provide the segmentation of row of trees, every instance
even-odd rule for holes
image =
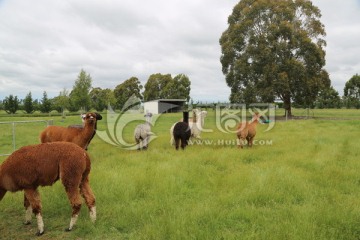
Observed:
[[[189,100],[188,94],[190,82],[185,75],[177,75],[173,80],[169,74],[165,75],[157,74],[150,76],[149,80],[145,86],[148,90],[141,94],[142,87],[138,79],[133,77],[118,85],[114,90],[97,88],[91,88],[91,79],[89,75],[82,71],[78,79],[75,83],[74,88],[70,93],[65,89],[60,92],[59,96],[49,99],[45,91],[41,100],[33,99],[30,91],[23,100],[19,100],[17,96],[10,95],[0,102],[0,109],[4,109],[7,113],[16,113],[19,109],[27,113],[32,113],[37,110],[46,113],[55,110],[62,113],[66,108],[70,111],[77,111],[81,108],[86,109],[95,109],[100,112],[105,109],[109,102],[113,108],[121,109],[127,100],[133,95],[140,99],[145,99],[145,101],[162,98],[186,98]],[[341,98],[338,92],[332,87],[322,89],[315,101],[310,104],[304,105],[295,103],[295,107],[326,108],[360,108],[360,76],[357,74],[345,83],[344,94]],[[177,84],[177,86],[171,88],[169,87]],[[175,89],[179,91],[172,91]]]
[[[182,74],[177,75],[173,78],[170,74],[162,74],[158,73],[150,76],[144,87],[141,84],[138,78],[132,77],[118,85],[113,89],[103,89],[98,87],[92,88],[92,79],[90,75],[83,70],[81,70],[75,82],[71,91],[64,89],[58,95],[50,100],[44,90],[43,97],[41,100],[31,98],[33,97],[30,91],[23,100],[19,100],[17,96],[10,95],[0,102],[0,109],[4,109],[8,113],[15,113],[19,110],[23,110],[27,113],[32,113],[37,110],[46,113],[55,110],[62,113],[65,109],[74,112],[81,110],[86,111],[93,108],[97,111],[102,111],[107,108],[109,103],[113,109],[121,110],[126,102],[130,97],[134,96],[141,101],[148,101],[162,98],[167,99],[173,98],[190,100],[190,87],[191,83],[189,79],[186,75]]]

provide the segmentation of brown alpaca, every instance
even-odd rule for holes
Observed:
[[[101,120],[102,118],[100,114],[94,113],[88,113],[83,117],[84,123],[84,127],[71,127],[52,126],[48,126],[40,135],[40,139],[41,143],[59,141],[72,142],[76,144],[85,149],[86,149],[91,140],[95,134],[96,130],[96,124],[97,120]]]
[[[44,232],[44,225],[42,217],[42,207],[39,193],[37,189],[40,186],[50,186],[60,178],[72,206],[72,215],[69,227],[65,230],[70,231],[75,224],[79,214],[82,203],[81,196],[82,195],[89,209],[91,221],[95,222],[96,216],[95,197],[91,189],[89,182],[89,175],[91,166],[90,159],[86,151],[73,143],[63,142],[54,142],[28,146],[23,147],[11,154],[0,166],[0,202],[7,191],[14,192],[24,190],[24,204],[26,211],[25,224],[30,224],[31,218],[31,212],[34,213],[37,219],[38,230],[37,235],[42,235]]]
[[[243,148],[245,140],[247,140],[248,146],[248,147],[252,147],[254,138],[256,134],[256,128],[259,121],[260,116],[259,114],[255,114],[252,119],[251,122],[242,122],[238,125],[237,130],[237,137],[239,140],[239,145],[237,145],[241,148]]]

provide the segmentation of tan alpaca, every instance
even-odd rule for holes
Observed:
[[[248,145],[248,147],[252,147],[254,138],[256,134],[256,128],[259,121],[260,116],[259,114],[255,114],[250,122],[242,122],[238,125],[237,130],[237,138],[239,139],[239,143],[238,147],[243,148],[243,147],[245,144],[245,140],[247,141]]]

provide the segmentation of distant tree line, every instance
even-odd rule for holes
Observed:
[[[109,104],[115,109],[121,110],[129,98],[135,97],[140,101],[148,101],[161,98],[164,99],[185,99],[190,100],[190,87],[191,83],[189,79],[186,75],[182,74],[177,75],[173,78],[170,74],[162,74],[158,73],[150,76],[144,87],[141,84],[138,78],[132,77],[122,82],[113,89],[103,89],[99,87],[92,87],[92,79],[90,75],[83,70],[81,70],[75,82],[71,91],[64,89],[56,97],[49,99],[45,90],[41,100],[33,99],[30,91],[25,98],[20,100],[18,97],[11,94],[0,102],[0,110],[5,110],[8,114],[13,114],[20,110],[30,114],[36,111],[44,113],[48,113],[54,110],[61,113],[67,110],[71,112],[86,111],[93,109],[100,112],[107,108]]]

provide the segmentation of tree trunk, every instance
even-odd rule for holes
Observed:
[[[290,96],[286,96],[285,98],[284,96],[284,102],[285,116],[290,117],[292,117],[291,106],[291,100]]]

